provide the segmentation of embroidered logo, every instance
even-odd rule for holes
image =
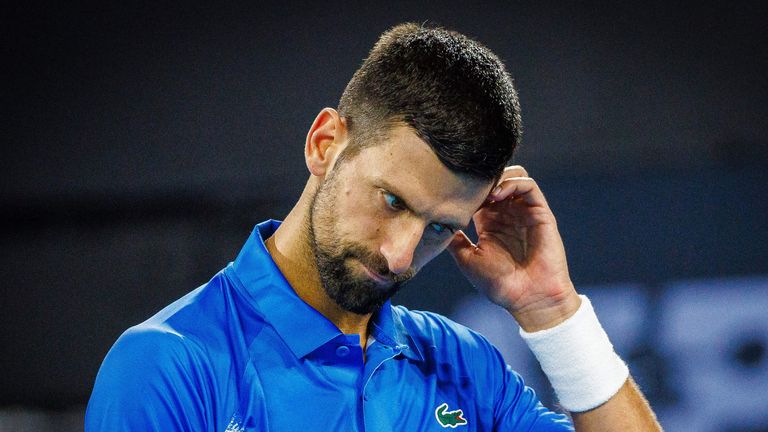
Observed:
[[[436,408],[435,413],[436,418],[440,425],[444,428],[455,428],[459,426],[467,424],[467,420],[463,418],[463,411],[461,410],[448,411],[448,403],[444,403]]]
[[[236,412],[231,419],[225,431],[226,432],[246,432],[242,424],[242,419],[240,415]]]

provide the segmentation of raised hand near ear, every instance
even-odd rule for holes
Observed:
[[[563,243],[558,231],[555,218],[537,184],[520,165],[506,168],[496,188],[490,193],[487,202],[474,214],[473,219],[478,236],[476,245],[461,231],[457,232],[449,245],[448,249],[464,274],[473,285],[493,302],[507,309],[526,331],[534,331],[554,326],[572,315],[579,307],[580,301],[569,276]]]

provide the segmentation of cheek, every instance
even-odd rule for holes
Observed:
[[[371,203],[367,203],[367,205],[361,205],[358,209],[359,215],[357,228],[362,238],[373,241],[379,238],[385,232],[385,227],[386,219],[382,217],[378,208]]]
[[[344,235],[349,239],[353,239],[357,241],[371,240],[377,238],[382,230],[383,219],[379,208],[373,196],[366,196],[364,192],[353,189],[341,189],[335,204],[336,207],[335,212],[338,216],[334,222],[339,228],[339,233]]]

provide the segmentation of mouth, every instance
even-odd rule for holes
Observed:
[[[369,278],[383,285],[390,285],[393,283],[392,279],[383,276],[378,273],[373,271],[366,265],[361,263],[362,267]]]

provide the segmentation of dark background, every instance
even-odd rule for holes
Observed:
[[[235,256],[255,223],[267,218],[281,219],[291,207],[308,177],[302,153],[305,134],[320,108],[336,105],[343,88],[381,32],[402,21],[441,24],[481,40],[504,60],[515,79],[523,107],[524,144],[515,158],[539,181],[559,220],[576,285],[639,282],[656,294],[668,279],[768,275],[768,188],[768,57],[766,8],[762,2],[596,4],[548,2],[436,3],[291,2],[203,4],[131,3],[127,5],[32,4],[2,7],[2,129],[0,157],[1,353],[0,406],[18,405],[45,410],[73,409],[87,402],[100,361],[121,332],[207,280]],[[396,299],[410,307],[449,313],[458,298],[472,292],[444,254]]]

